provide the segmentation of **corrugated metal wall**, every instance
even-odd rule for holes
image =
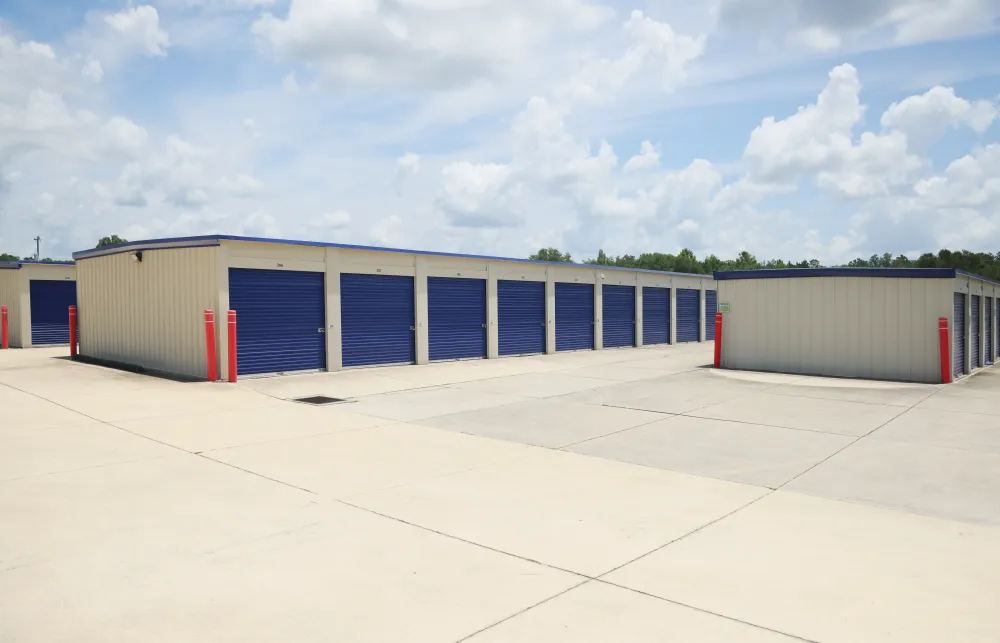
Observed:
[[[824,277],[718,281],[719,303],[729,303],[730,311],[724,315],[722,360],[726,368],[922,382],[940,382],[938,318],[952,316],[953,279],[906,279],[863,277]]]
[[[0,269],[0,305],[8,306],[8,339],[10,347],[21,347],[21,301],[20,270],[14,269]]]
[[[216,247],[143,251],[143,262],[135,262],[129,252],[81,260],[77,265],[78,301],[80,321],[80,355],[144,366],[148,368],[198,377],[206,373],[203,310],[216,307]],[[225,315],[217,315],[217,323],[225,324]]]

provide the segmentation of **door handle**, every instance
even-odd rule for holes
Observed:
[[[318,331],[319,333],[323,333],[325,332],[325,328],[319,328]]]
[[[410,330],[413,331],[417,330],[416,329],[414,326],[410,326]]]
[[[482,328],[485,328],[483,329],[487,328],[487,326],[484,322],[484,324],[482,324]]]

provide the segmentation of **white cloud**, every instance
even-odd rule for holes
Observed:
[[[624,172],[640,172],[646,170],[657,168],[659,165],[659,154],[650,141],[644,141],[641,145],[640,153],[630,158],[626,163],[623,169]]]
[[[473,163],[462,161],[448,165],[442,170],[443,186],[436,200],[437,206],[446,213],[451,224],[457,227],[486,228],[515,226],[522,222],[515,202],[520,187],[514,182],[510,166],[494,163]]]
[[[82,71],[84,78],[91,82],[96,83],[100,82],[103,77],[103,69],[99,61],[90,58],[85,65]]]
[[[329,212],[314,218],[310,221],[310,225],[316,228],[321,228],[335,230],[343,229],[349,226],[351,222],[351,215],[346,211],[342,210],[338,210],[333,212]]]
[[[371,229],[369,235],[373,244],[385,247],[401,247],[404,243],[403,235],[402,231],[403,227],[403,221],[396,215],[391,215],[374,224]]]
[[[867,40],[882,44],[908,44],[953,38],[958,36],[990,32],[995,29],[994,22],[1000,15],[1000,4],[995,0],[842,0],[838,2],[824,2],[812,0],[720,0],[717,14],[720,26],[725,30],[749,32],[765,40],[780,39],[782,34],[792,44],[819,51],[830,51]]]
[[[267,12],[254,24],[253,31],[271,45],[279,57],[311,64],[328,83],[368,86],[382,86],[441,89],[464,86],[479,80],[494,79],[508,66],[531,60],[531,55],[550,40],[555,32],[593,29],[612,15],[608,7],[582,0],[480,0],[474,3],[426,0],[386,3],[358,0],[331,3],[325,0],[291,0],[286,17],[277,17]]]
[[[130,151],[134,151],[144,146],[148,137],[145,129],[137,125],[130,120],[120,116],[115,116],[107,122],[106,129],[113,144],[122,149]]]
[[[914,95],[892,104],[881,117],[882,127],[895,129],[905,134],[912,145],[919,149],[923,149],[938,140],[948,128],[955,128],[964,125],[981,134],[996,120],[998,113],[996,104],[987,100],[970,101],[956,96],[952,88],[937,86],[920,95]]]
[[[168,34],[160,26],[158,13],[155,7],[143,5],[105,16],[105,23],[122,38],[143,53],[150,56],[165,56],[169,41]]]
[[[408,178],[417,175],[420,170],[420,155],[413,153],[407,153],[396,159],[396,168],[394,180],[396,193],[401,195],[403,185]]]

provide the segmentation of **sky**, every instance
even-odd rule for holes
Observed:
[[[30,256],[40,235],[42,256],[66,258],[111,233],[131,240],[217,233],[522,257],[542,247],[556,247],[581,260],[598,254],[691,251],[728,258],[746,249],[760,258],[817,259],[828,265],[885,252],[912,256],[946,247],[1000,253],[1000,0],[539,0],[0,0],[0,251]]]

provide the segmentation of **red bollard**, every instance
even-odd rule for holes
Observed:
[[[231,384],[237,382],[237,333],[236,311],[229,309],[228,314],[228,380]]]
[[[207,308],[204,312],[204,316],[206,343],[207,371],[208,381],[213,382],[217,380],[217,357],[215,335],[215,330],[214,311]]]
[[[715,322],[714,368],[721,368],[721,351],[723,327],[723,317],[722,313],[716,313]]]
[[[948,321],[946,317],[940,317],[939,322],[940,363],[942,383],[947,384],[952,382],[952,367],[950,353],[950,343]]]
[[[0,306],[0,348],[4,349],[8,349],[8,310],[7,306]]]
[[[77,308],[75,305],[71,305],[68,312],[69,318],[69,337],[70,355],[72,359],[77,356]]]

